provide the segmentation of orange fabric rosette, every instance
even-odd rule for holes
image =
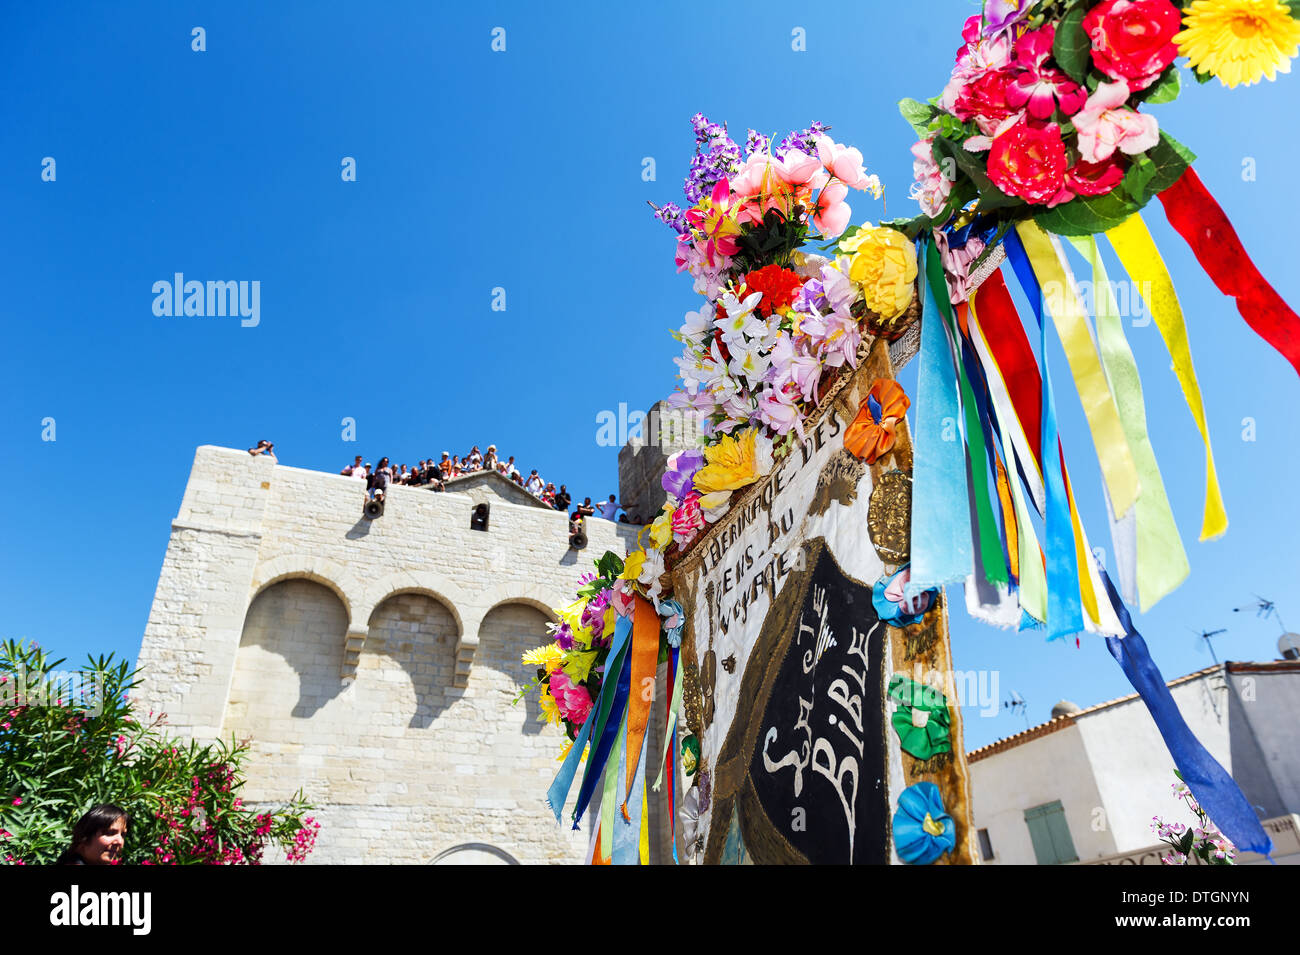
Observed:
[[[871,464],[894,447],[896,426],[910,406],[910,402],[901,386],[893,379],[876,379],[867,396],[861,403],[857,415],[845,432],[844,447],[857,457]]]

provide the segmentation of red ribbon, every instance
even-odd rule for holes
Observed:
[[[1224,212],[1190,166],[1175,183],[1159,195],[1170,223],[1189,245],[1201,266],[1223,294],[1233,297],[1241,314],[1252,329],[1287,359],[1300,375],[1300,320],[1258,271]]]
[[[1014,409],[1019,418],[1036,463],[1041,463],[1041,417],[1042,413],[1041,378],[1036,357],[1000,270],[995,270],[976,291],[976,309],[979,323],[993,358],[1001,373]]]

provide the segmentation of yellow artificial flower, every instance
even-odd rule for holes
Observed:
[[[669,501],[664,503],[662,512],[651,524],[649,528],[649,537],[652,547],[659,550],[665,549],[673,540],[672,520],[674,513],[674,509]]]
[[[552,673],[561,668],[562,662],[562,652],[557,643],[551,643],[527,652],[523,654],[522,661],[525,665],[544,669],[548,673]]]
[[[582,626],[582,617],[588,601],[581,597],[571,603],[554,609],[556,614],[563,624],[567,624],[575,642],[585,648],[590,646],[592,635],[590,629]]]
[[[539,699],[541,712],[537,721],[560,726],[561,718],[557,703],[549,691],[549,687],[543,685]]]
[[[575,649],[567,652],[564,656],[562,667],[563,671],[569,678],[572,683],[579,684],[586,680],[595,661],[598,651],[580,651]]]
[[[914,246],[903,233],[886,227],[864,228],[840,246],[852,245],[853,255],[848,276],[862,288],[864,301],[869,309],[887,320],[901,315],[912,301],[917,273],[917,260]]]
[[[771,441],[754,428],[745,428],[734,436],[724,435],[719,442],[704,448],[705,465],[696,472],[694,482],[695,489],[703,494],[727,490],[735,490],[753,483],[772,469],[772,452]]]
[[[1194,0],[1183,18],[1185,29],[1173,38],[1181,55],[1187,56],[1193,69],[1216,76],[1226,86],[1251,85],[1266,77],[1273,82],[1277,72],[1289,73],[1291,60],[1300,48],[1300,23],[1293,18],[1285,5],[1277,0]]]
[[[646,557],[645,550],[638,550],[628,555],[625,560],[623,572],[619,575],[619,579],[631,581],[636,581],[641,574]]]

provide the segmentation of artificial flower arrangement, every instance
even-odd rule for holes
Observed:
[[[924,215],[902,226],[911,237],[944,224],[964,211],[991,215],[1004,233],[1015,219],[1033,217],[1044,230],[1064,235],[1091,235],[1116,226],[1178,180],[1195,156],[1161,128],[1148,107],[1175,100],[1180,92],[1179,55],[1187,56],[1198,82],[1218,77],[1224,85],[1250,84],[1288,70],[1300,42],[1300,23],[1280,0],[1195,0],[1181,5],[1170,0],[987,0],[981,13],[967,19],[952,74],[942,93],[926,103],[904,99],[899,108],[921,138],[913,147],[915,182],[912,192]]]
[[[684,345],[677,362],[683,387],[668,399],[669,406],[696,416],[705,435],[704,446],[672,455],[662,480],[668,500],[625,560],[609,552],[596,561],[596,573],[583,575],[575,602],[558,609],[553,642],[524,655],[524,663],[536,667],[543,719],[564,726],[571,741],[590,717],[605,679],[617,619],[631,617],[636,597],[650,601],[662,622],[661,661],[679,646],[684,611],[666,590],[666,570],[708,527],[727,512],[735,494],[763,478],[791,448],[837,373],[857,367],[863,345],[873,334],[895,339],[913,317],[917,261],[914,243],[894,227],[850,224],[849,189],[881,196],[880,180],[865,171],[861,153],[828,137],[828,127],[816,122],[776,143],[750,129],[743,152],[724,127],[699,114],[692,118],[697,147],[684,188],[689,208],[670,203],[656,209],[656,217],[675,230],[677,271],[689,273],[705,302],[673,335]],[[889,407],[893,416],[863,426],[887,436],[860,442],[879,450],[908,404],[900,394]],[[811,240],[821,242],[819,255],[805,247]]]

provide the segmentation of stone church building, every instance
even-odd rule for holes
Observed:
[[[607,549],[624,556],[634,543],[638,526],[589,518],[585,549],[570,546],[567,518],[499,474],[479,472],[448,482],[445,494],[422,487],[393,486],[381,518],[363,518],[363,493],[356,479],[284,466],[241,450],[200,446],[171,533],[139,657],[145,707],[167,712],[170,729],[180,736],[252,740],[243,799],[250,804],[284,802],[300,789],[319,810],[320,837],[309,861],[335,863],[582,862],[588,836],[557,825],[543,802],[564,737],[560,729],[540,723],[535,697],[511,704],[534,674],[519,657],[547,641],[553,607],[572,600],[579,576]],[[694,436],[680,433],[671,445],[629,443],[620,452],[620,499],[632,515],[654,514],[664,499],[658,480],[667,453]],[[470,526],[476,506],[487,504],[487,528]]]

